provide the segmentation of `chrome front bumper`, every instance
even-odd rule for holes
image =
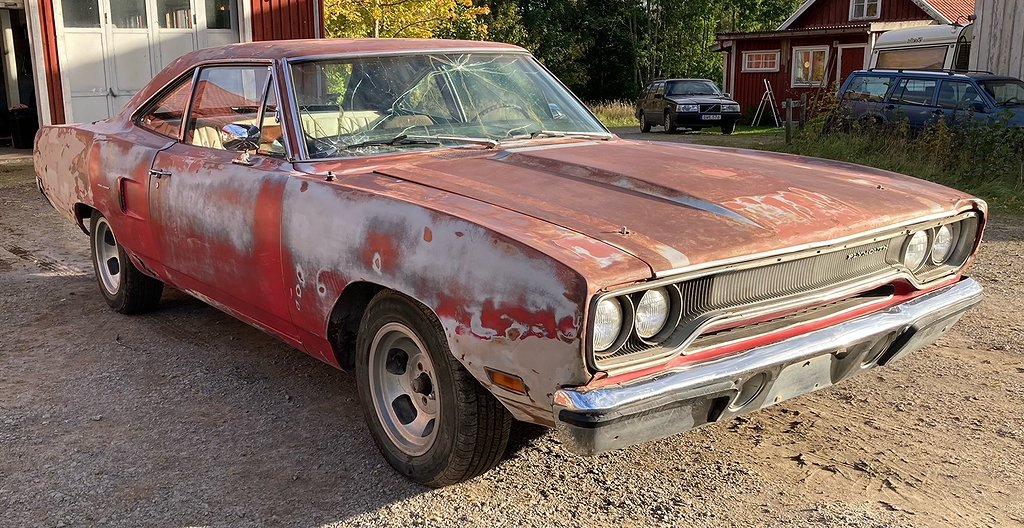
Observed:
[[[934,343],[969,309],[982,300],[982,288],[974,279],[965,278],[957,283],[880,311],[812,332],[722,358],[689,366],[631,382],[588,390],[584,388],[561,388],[554,395],[556,427],[564,443],[579,454],[593,454],[665,437],[766,407],[793,397],[827,387],[877,366],[885,365],[909,353]]]

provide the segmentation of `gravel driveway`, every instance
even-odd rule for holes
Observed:
[[[462,485],[434,491],[407,482],[382,461],[363,424],[352,375],[335,370],[184,294],[167,290],[160,311],[131,318],[112,313],[102,301],[91,272],[86,236],[58,216],[35,190],[29,167],[0,166],[0,477],[0,526],[465,526],[470,525],[581,526],[663,525],[908,526],[1003,526],[1024,524],[1024,252],[1024,220],[994,217],[981,257],[971,273],[986,285],[988,299],[937,345],[845,384],[741,418],[668,439],[591,458],[574,457],[543,429],[519,426],[506,459],[494,471]]]

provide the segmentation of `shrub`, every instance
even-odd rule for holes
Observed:
[[[605,126],[610,128],[617,127],[639,126],[639,123],[635,115],[635,108],[633,102],[625,100],[613,100],[593,103],[588,105],[591,110]]]

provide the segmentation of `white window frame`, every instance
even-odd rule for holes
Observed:
[[[752,50],[742,52],[742,63],[741,72],[777,72],[780,70],[781,54],[781,50]],[[770,54],[775,56],[775,66],[772,68],[751,68],[747,66],[747,59],[748,55],[753,55],[756,54]]]
[[[880,18],[882,7],[882,0],[850,0],[849,21],[864,20],[876,20]],[[876,1],[877,5],[876,14],[873,16],[866,16],[868,4]],[[858,4],[862,5],[864,16],[856,16],[855,13]]]
[[[798,71],[800,63],[797,58],[797,53],[809,51],[811,52],[820,51],[824,51],[824,74],[826,79],[829,74],[827,70],[830,50],[830,46],[823,45],[821,46],[801,46],[792,48],[791,64],[791,87],[821,87],[824,83],[824,79],[821,81],[798,81],[796,75]]]

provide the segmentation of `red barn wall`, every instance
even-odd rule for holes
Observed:
[[[318,28],[322,26],[321,10],[316,9],[316,4],[322,0],[251,0],[252,12],[252,41],[317,38]]]
[[[818,0],[793,23],[788,29],[796,29],[815,28],[862,23],[866,22],[861,20],[855,21],[850,21],[850,0]],[[895,22],[925,20],[933,20],[930,16],[910,0],[882,0],[880,18],[869,22]]]
[[[787,98],[798,100],[804,92],[810,97],[823,92],[832,92],[843,79],[837,79],[836,66],[838,48],[832,44],[867,44],[868,36],[866,32],[862,34],[855,34],[790,38],[736,40],[732,53],[736,53],[735,84],[731,87],[733,98],[740,104],[746,118],[752,117],[765,91],[764,84],[765,78],[770,82],[781,116],[782,106]],[[792,48],[803,46],[829,46],[826,84],[821,87],[791,87]],[[750,72],[746,73],[742,72],[743,51],[762,51],[765,50],[780,50],[779,72]],[[727,92],[730,88],[730,67],[727,61],[724,88]],[[843,69],[850,70],[848,63]]]

